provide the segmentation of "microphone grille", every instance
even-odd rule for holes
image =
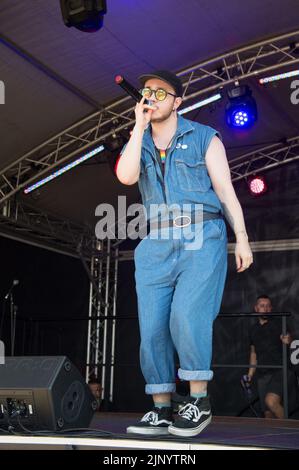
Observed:
[[[115,76],[115,82],[118,84],[122,83],[123,79],[124,78],[120,75],[116,75],[118,76]]]

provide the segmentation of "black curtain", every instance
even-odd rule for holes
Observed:
[[[9,300],[3,305],[3,298],[8,291],[14,279],[19,279],[19,284],[13,291],[15,304],[17,305],[15,355],[67,355],[83,374],[85,372],[87,337],[87,327],[89,288],[89,282],[80,260],[54,252],[19,242],[6,238],[0,237],[1,264],[0,281],[1,315],[4,315],[4,325],[3,336],[7,355],[11,354]]]

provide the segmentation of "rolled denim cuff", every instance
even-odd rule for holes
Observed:
[[[187,381],[194,381],[198,380],[203,381],[208,381],[212,380],[213,376],[213,371],[210,370],[206,371],[203,370],[199,371],[194,371],[179,369],[178,371],[178,375],[180,379]]]
[[[166,393],[170,393],[175,392],[176,388],[176,384],[169,384],[165,383],[167,384],[147,384],[145,388],[145,393],[150,395],[155,394]]]

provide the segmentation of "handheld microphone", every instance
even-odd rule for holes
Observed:
[[[132,85],[121,75],[117,75],[115,78],[115,83],[122,87],[135,101],[140,102],[143,97],[139,91]],[[145,104],[150,104],[148,100],[145,100]]]
[[[251,383],[250,379],[249,379],[248,375],[243,375],[241,379],[241,384],[243,389],[250,395],[252,394]]]
[[[14,279],[12,284],[8,292],[5,296],[5,298],[4,296],[5,300],[7,300],[10,294],[16,285],[17,286],[19,284],[19,280],[18,279]]]

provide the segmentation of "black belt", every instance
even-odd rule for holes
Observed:
[[[219,212],[217,213],[209,212],[205,211],[201,212],[202,211],[196,211],[198,212],[193,212],[187,215],[185,214],[176,216],[172,219],[166,220],[152,221],[148,221],[148,227],[150,230],[158,228],[176,227],[180,227],[182,228],[199,222],[208,220],[213,219],[223,219],[223,214]]]

